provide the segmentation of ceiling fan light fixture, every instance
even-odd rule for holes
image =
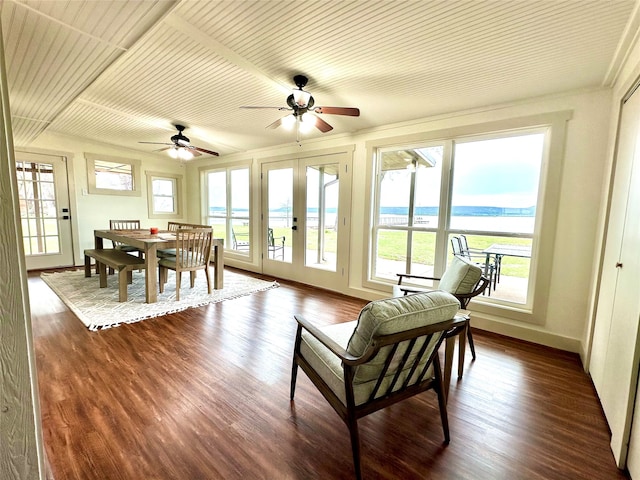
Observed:
[[[307,106],[311,97],[310,93],[301,89],[294,89],[293,91],[293,95],[295,103],[300,107],[303,108]]]
[[[289,130],[293,128],[296,122],[296,117],[292,114],[291,114],[284,117],[281,122],[282,125],[285,129]]]
[[[167,150],[168,155],[172,158],[177,159],[179,156],[178,148],[176,147],[174,147]]]
[[[185,160],[190,160],[194,157],[193,156],[192,152],[188,149],[184,148],[180,148],[178,152],[178,155],[180,159]]]
[[[316,118],[315,116],[308,113],[306,113],[299,119],[301,120],[300,127],[301,131],[304,133],[309,133],[316,125]]]

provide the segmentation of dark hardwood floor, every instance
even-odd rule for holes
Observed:
[[[352,479],[353,469],[348,429],[303,373],[299,372],[295,401],[289,402],[291,358],[295,329],[294,312],[323,324],[353,320],[366,302],[282,280],[280,288],[155,319],[97,332],[87,330],[35,273],[29,280],[45,447],[56,480],[229,479]],[[591,382],[580,366],[579,356],[474,330],[478,360],[467,354],[463,380],[452,382],[448,406],[452,442],[445,447],[435,394],[427,392],[360,420],[364,479],[627,479],[615,466],[609,447],[609,433]]]

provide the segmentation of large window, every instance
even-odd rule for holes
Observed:
[[[531,303],[531,268],[533,245],[536,234],[541,171],[545,154],[546,128],[534,130],[451,139],[433,144],[414,144],[380,148],[375,151],[375,174],[370,271],[370,280],[394,284],[399,273],[439,277],[453,255],[452,238],[464,236],[476,262],[494,276],[494,287],[483,296],[484,301],[529,307]]]
[[[249,255],[251,246],[250,239],[250,221],[249,168],[244,167],[240,168],[227,168],[206,172],[207,196],[207,213],[208,223],[213,226],[216,237],[225,239],[225,248],[243,255]]]

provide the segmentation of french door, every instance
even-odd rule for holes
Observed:
[[[262,163],[262,260],[264,273],[334,290],[344,289],[348,285],[347,272],[349,237],[349,221],[351,173],[350,168],[350,152]]]
[[[16,169],[21,223],[27,270],[74,265],[70,216],[66,161],[65,157],[16,151]]]

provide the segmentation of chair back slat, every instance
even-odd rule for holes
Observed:
[[[411,355],[415,346],[416,342],[416,338],[410,340],[402,359],[396,369],[396,372],[393,379],[388,388],[386,394],[393,392],[400,376],[403,371],[405,370],[405,366]]]
[[[395,343],[386,352],[384,347],[380,348],[378,355],[385,355],[384,366],[381,370],[374,388],[369,397],[369,401],[390,396],[398,393],[424,381],[425,377],[433,363],[434,357],[446,331],[431,333]],[[400,351],[402,358],[394,366],[394,358]],[[398,383],[401,379],[405,375],[399,388]],[[417,353],[413,354],[417,348]]]
[[[415,373],[419,365],[419,362],[414,362],[409,373],[406,378],[402,388],[404,389],[408,387],[411,379]],[[426,350],[431,342],[432,335],[428,335],[425,341],[422,342],[422,345],[416,358],[422,358],[424,355]]]
[[[139,230],[141,227],[140,220],[110,220],[110,230]],[[112,239],[112,243],[115,249],[116,248],[126,245],[121,242],[113,241]]]
[[[110,220],[110,230],[137,230],[141,228],[140,224],[140,220]]]
[[[212,228],[205,228],[189,229],[181,228],[176,231],[176,263],[182,269],[189,269],[208,264],[211,252],[212,236]]]
[[[390,366],[393,359],[398,348],[398,344],[394,344],[387,355],[385,360],[384,365],[378,378],[375,386],[370,396],[369,400],[375,399],[378,391],[380,387],[386,376],[386,374]]]

